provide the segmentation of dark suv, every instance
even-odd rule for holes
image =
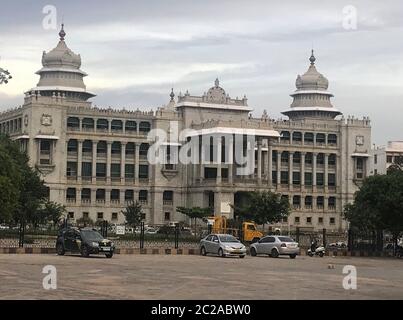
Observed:
[[[76,253],[81,253],[82,257],[87,257],[91,254],[104,254],[108,258],[112,258],[115,248],[113,243],[109,240],[103,238],[101,234],[94,229],[88,228],[79,229],[77,228],[70,227],[60,230],[58,236],[56,243],[56,250],[58,255],[63,255],[67,252]]]

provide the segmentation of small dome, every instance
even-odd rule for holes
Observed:
[[[209,89],[207,93],[207,99],[209,102],[220,103],[225,103],[226,101],[226,94],[224,89],[219,86],[219,81],[217,78],[215,81],[215,86]]]
[[[66,34],[64,31],[63,26],[59,34],[60,40],[56,48],[47,53],[43,52],[42,61],[43,67],[72,67],[78,70],[81,66],[81,56],[76,54],[68,48],[64,40]]]
[[[311,64],[307,72],[301,76],[299,74],[296,80],[296,86],[298,90],[327,90],[328,88],[329,83],[327,78],[317,71],[315,65],[316,58],[314,56],[312,50],[312,54],[309,60]]]

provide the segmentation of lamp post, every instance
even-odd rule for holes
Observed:
[[[12,79],[12,77],[8,70],[4,70],[4,69],[0,67],[0,84],[7,84],[10,79]]]

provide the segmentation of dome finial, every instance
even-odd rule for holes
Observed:
[[[219,80],[220,79],[216,78],[215,83],[215,87],[219,87]]]
[[[170,95],[171,101],[175,101],[174,100],[175,95],[173,89],[172,87]]]
[[[66,35],[65,31],[64,30],[64,23],[61,24],[61,29],[59,33],[60,38],[61,42],[62,40],[63,42]]]
[[[314,55],[314,51],[312,48],[311,53],[311,55],[309,59],[312,66],[313,64],[314,66],[316,59]]]

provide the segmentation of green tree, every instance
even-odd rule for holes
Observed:
[[[177,212],[185,215],[191,219],[192,222],[192,219],[194,223],[193,223],[195,234],[196,234],[197,219],[202,219],[212,214],[212,209],[208,207],[207,208],[195,207],[188,208],[184,207],[177,207],[176,210]]]
[[[352,228],[361,231],[371,231],[375,232],[379,230],[386,230],[391,232],[396,242],[401,231],[403,231],[403,171],[397,170],[392,170],[386,175],[377,175],[366,178],[360,190],[356,192],[354,203],[346,205],[344,209],[344,216],[349,221]]]
[[[95,222],[90,218],[88,217],[82,217],[76,220],[76,224],[79,226],[87,227],[91,226],[95,226]]]
[[[44,222],[51,221],[55,227],[60,221],[62,216],[65,214],[66,210],[65,206],[62,205],[51,201],[46,201],[42,204],[42,208],[40,210],[41,222]]]
[[[122,212],[125,217],[126,221],[126,223],[130,226],[135,227],[139,225],[140,223],[145,217],[141,204],[137,201],[133,202],[131,202]]]

